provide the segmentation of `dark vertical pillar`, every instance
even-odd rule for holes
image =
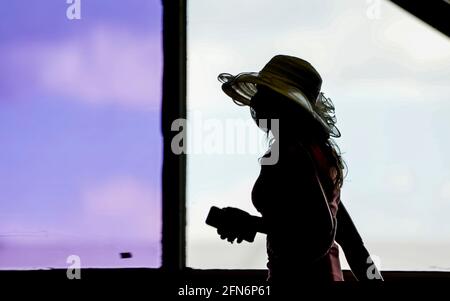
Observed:
[[[164,154],[162,179],[163,187],[163,209],[162,268],[168,271],[179,271],[185,267],[185,230],[186,218],[185,195],[186,173],[186,155],[176,155],[171,150],[171,139],[178,133],[170,131],[173,120],[180,118],[186,118],[186,0],[162,0],[163,6],[163,36],[164,58],[163,89],[162,120],[162,129],[164,140]]]

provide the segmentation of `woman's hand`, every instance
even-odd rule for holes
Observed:
[[[256,228],[255,230],[254,220],[250,214],[244,211],[237,208],[227,207],[223,209],[223,221],[221,225],[217,228],[217,232],[220,236],[221,239],[225,240],[225,239],[232,243],[236,240],[238,244],[245,240],[252,242],[256,234]]]

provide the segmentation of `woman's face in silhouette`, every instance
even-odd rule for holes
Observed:
[[[259,86],[257,92],[251,100],[250,105],[251,114],[258,126],[264,130],[264,127],[267,123],[270,130],[270,122],[266,123],[262,122],[263,120],[278,119],[283,125],[284,131],[294,131],[298,134],[302,132],[306,129],[311,129],[318,123],[311,117],[309,113],[293,101],[278,93],[264,86]]]
[[[257,93],[253,97],[250,102],[250,109],[252,117],[255,121],[257,125],[261,127],[261,120],[280,119],[275,109],[274,102],[274,97],[276,97],[275,93],[271,90],[263,86],[259,86]]]

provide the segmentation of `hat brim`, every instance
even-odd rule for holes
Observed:
[[[274,78],[263,77],[257,72],[245,72],[234,76],[227,73],[220,74],[218,78],[222,85],[222,90],[237,104],[243,106],[249,106],[251,98],[257,93],[257,85],[263,85],[284,96],[292,100],[312,115],[312,117],[320,123],[324,127],[327,132],[336,137],[340,135],[339,133],[334,133],[335,129],[330,128],[329,126],[314,110],[311,103],[302,91]]]

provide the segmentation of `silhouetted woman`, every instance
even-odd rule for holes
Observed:
[[[235,76],[224,73],[219,75],[223,91],[239,105],[249,106],[253,118],[260,127],[273,137],[269,151],[261,159],[261,171],[252,191],[252,202],[262,216],[262,223],[267,235],[267,244],[269,279],[272,283],[294,283],[298,281],[315,281],[326,282],[343,280],[339,259],[339,251],[335,241],[342,245],[348,261],[356,278],[364,281],[370,273],[370,264],[369,255],[347,212],[340,202],[340,193],[344,177],[344,163],[337,147],[330,137],[340,137],[340,133],[335,124],[334,107],[330,99],[326,98],[321,91],[322,78],[309,62],[295,57],[279,55],[271,59],[260,72],[242,73]],[[236,239],[240,242],[246,230],[244,224],[237,232],[235,224],[232,229],[224,227],[218,229],[220,236],[232,242]],[[375,267],[375,278],[381,278]]]

